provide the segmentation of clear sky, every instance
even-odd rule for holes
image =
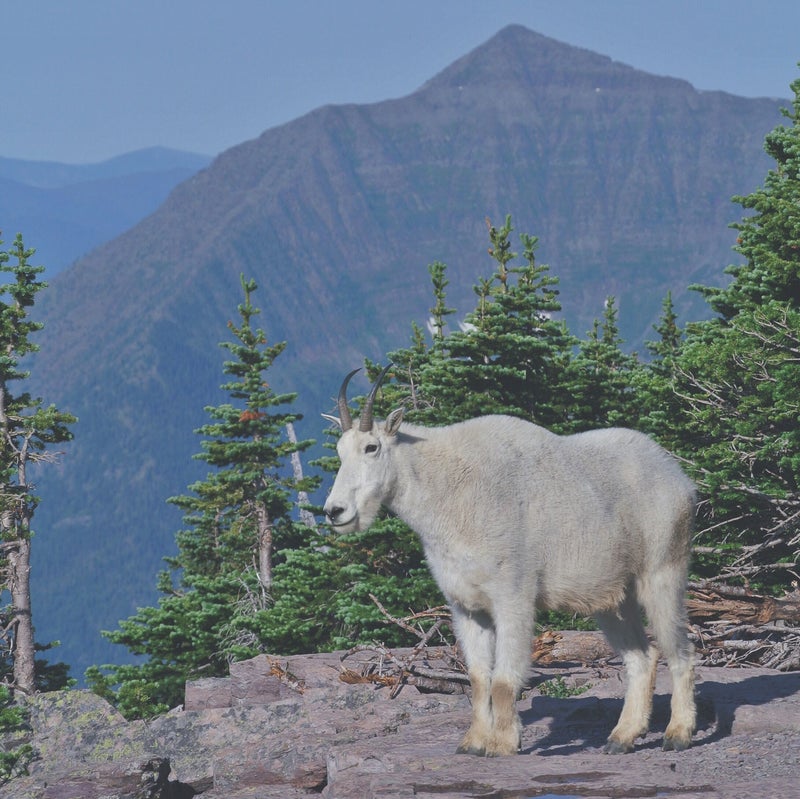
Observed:
[[[213,155],[324,104],[373,102],[410,93],[457,58],[476,47],[507,24],[518,23],[553,38],[600,53],[652,73],[686,79],[700,90],[718,89],[745,96],[792,97],[788,84],[800,75],[800,0],[405,0],[0,0],[0,156],[81,163],[98,161],[144,147],[159,145]]]

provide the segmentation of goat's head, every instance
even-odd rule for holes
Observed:
[[[403,409],[394,410],[385,421],[373,421],[373,404],[380,385],[391,364],[388,364],[378,377],[366,401],[360,418],[355,426],[351,417],[346,396],[347,385],[358,369],[349,373],[341,386],[338,400],[339,418],[323,414],[325,418],[340,426],[342,433],[337,448],[341,464],[324,509],[330,524],[342,533],[367,529],[375,519],[383,503],[390,498],[394,490],[395,476],[392,461],[392,452],[397,432],[403,417]]]

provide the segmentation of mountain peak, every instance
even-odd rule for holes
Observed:
[[[589,50],[571,45],[535,32],[521,25],[515,24],[505,27],[483,44],[456,61],[426,83],[423,89],[431,91],[468,85],[480,85],[494,91],[508,89],[509,85],[520,82],[529,87],[549,88],[564,87],[573,93],[585,89],[633,88],[653,80],[667,81],[691,90],[691,85],[684,80],[653,75]]]

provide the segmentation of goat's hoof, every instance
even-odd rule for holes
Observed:
[[[463,745],[459,745],[456,750],[456,754],[465,754],[483,757],[487,755],[485,747],[468,745],[468,746]]]
[[[610,738],[606,743],[603,750],[605,754],[609,754],[614,755],[630,753],[634,748],[632,743],[624,743]]]
[[[691,738],[687,738],[678,736],[665,736],[662,747],[663,751],[686,751],[691,745]]]
[[[517,739],[516,743],[502,740],[489,741],[485,753],[487,757],[503,757],[513,755],[517,755],[521,749],[521,740]]]

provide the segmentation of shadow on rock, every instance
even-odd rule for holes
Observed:
[[[704,679],[699,681],[696,690],[698,715],[693,747],[699,747],[736,734],[800,729],[800,721],[797,717],[797,702],[783,701],[800,695],[800,673],[761,673],[740,681],[740,674],[730,673],[731,680]],[[535,753],[541,755],[565,755],[603,747],[622,710],[623,698],[587,695],[579,697],[557,698],[534,696],[530,702],[530,708],[520,712],[523,724],[523,753]],[[654,697],[649,735],[637,743],[636,750],[660,749],[670,715],[670,693],[657,693]]]

